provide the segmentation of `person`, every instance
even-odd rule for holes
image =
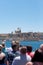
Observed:
[[[43,65],[43,44],[41,44],[39,48],[39,49],[36,50],[34,55],[32,59],[32,61],[34,64],[32,65]]]
[[[40,51],[41,49],[43,53],[43,44],[40,45]]]
[[[34,55],[32,59],[32,62],[43,62],[43,44],[41,44],[39,49],[36,50]]]
[[[21,54],[20,53],[19,50],[20,46],[19,41],[15,41],[15,42],[17,46],[17,53]]]
[[[40,51],[42,50],[37,49],[39,50],[36,50],[34,55],[32,59],[32,62],[43,62],[43,52]]]
[[[5,53],[2,52],[2,45],[0,45],[0,65],[7,65],[7,59]]]
[[[43,65],[43,62],[33,62],[33,65]]]
[[[26,46],[27,48],[27,54],[31,56],[31,59],[34,55],[34,52],[32,52],[32,46]]]
[[[27,50],[28,49],[24,46],[20,48],[20,56],[14,58],[13,63],[12,61],[12,65],[24,65],[29,61],[31,61],[31,57],[30,56],[26,54]]]
[[[33,65],[33,63],[31,62],[27,62],[26,65]]]
[[[20,54],[18,53],[17,52],[17,44],[13,41],[11,45],[12,49],[12,51],[8,52],[7,56],[8,64],[11,65],[14,58]]]
[[[2,42],[2,52],[6,53],[4,52],[6,52],[5,46],[5,42]]]

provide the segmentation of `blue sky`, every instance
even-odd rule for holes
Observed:
[[[0,0],[0,33],[9,33],[13,31],[14,32],[17,27],[20,27],[23,33],[24,32],[43,32],[43,0]]]

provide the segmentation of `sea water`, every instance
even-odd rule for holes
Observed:
[[[43,45],[43,41],[21,41],[20,44],[26,46],[30,46],[28,45],[32,46],[33,51],[34,51],[39,48],[42,43]]]
[[[33,51],[34,51],[39,48],[42,43],[43,45],[43,41],[20,41],[20,43],[19,41],[20,45],[24,46],[28,46],[28,45],[32,46]],[[11,47],[11,41],[8,41],[8,39],[5,43],[7,48]]]

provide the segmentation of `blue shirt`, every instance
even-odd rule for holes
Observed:
[[[14,58],[12,65],[27,65],[25,64],[29,61],[31,61],[31,57],[30,56],[25,54],[25,55],[20,54],[22,55],[19,56]]]
[[[10,51],[12,52],[8,52],[7,57],[8,62],[9,60],[10,65],[11,65],[14,58],[20,54],[15,51]]]

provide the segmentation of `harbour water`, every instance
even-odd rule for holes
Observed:
[[[31,45],[33,50],[34,51],[39,48],[42,43],[43,45],[43,41],[23,41],[19,43],[22,45],[26,45],[24,46]]]
[[[40,44],[43,44],[43,41],[20,41],[20,45],[26,46],[31,45],[33,49],[33,51],[34,51],[40,47]],[[7,40],[5,43],[7,48],[11,47],[11,41]]]

